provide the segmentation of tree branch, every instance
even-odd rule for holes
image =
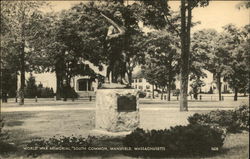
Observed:
[[[165,20],[177,34],[179,37],[180,35],[179,31],[175,28],[177,27],[174,27],[166,15],[164,15],[164,18]]]

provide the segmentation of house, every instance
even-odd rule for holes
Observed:
[[[80,97],[93,96],[95,95],[95,91],[97,90],[98,86],[98,80],[96,79],[91,79],[90,76],[76,76],[71,79],[71,83],[70,84],[71,86]],[[152,90],[156,88],[152,85],[153,84],[148,83],[141,73],[141,71],[139,71],[133,75],[133,78],[132,87],[138,90],[145,92],[147,97],[153,96],[152,95]],[[37,74],[33,73],[34,78],[35,76],[36,82],[37,84],[42,83],[44,87],[54,88],[52,89],[56,91],[56,78],[55,73],[41,73]],[[205,86],[203,86],[200,90],[200,92],[207,93],[218,93],[218,91],[216,88],[216,84],[211,73],[207,71],[203,71],[207,74],[207,77],[202,80],[205,82]],[[229,93],[233,91],[229,88],[227,83],[222,80],[222,93]],[[98,69],[93,66],[90,67],[94,69],[94,70],[104,76],[106,71],[105,72],[105,68],[103,71],[99,71]],[[176,89],[180,88],[179,82],[177,79],[176,84]],[[28,79],[30,75],[29,73],[26,73],[26,79]],[[18,88],[20,88],[20,82],[18,82]],[[20,81],[20,75],[17,80]],[[190,86],[189,86],[188,90],[191,90]],[[157,92],[154,93],[157,94]]]
[[[152,90],[155,89],[151,84],[147,82],[147,81],[143,76],[140,71],[138,73],[133,76],[133,80],[132,87],[141,91],[148,92],[147,94],[153,93],[152,92]],[[204,81],[205,85],[200,90],[200,92],[204,93],[218,93],[218,91],[215,80],[214,79],[212,74],[208,71],[204,70],[204,71],[207,75],[207,77],[202,79]],[[221,89],[222,93],[231,93],[232,91],[229,87],[227,82],[223,81],[223,79],[221,79],[222,83],[221,84]],[[176,89],[179,89],[180,87],[180,81],[178,80],[176,80]],[[191,89],[190,85],[188,88],[189,92]],[[191,82],[192,81],[189,81],[189,85]],[[212,92],[211,91],[212,89]]]
[[[80,97],[93,96],[95,95],[95,91],[97,90],[98,84],[98,79],[91,79],[90,76],[76,76],[71,79],[71,87],[74,88],[75,91]]]

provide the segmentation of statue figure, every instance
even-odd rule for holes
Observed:
[[[108,20],[108,22],[112,24],[108,29],[107,38],[106,36],[107,44],[107,50],[109,54],[108,60],[108,65],[107,70],[106,79],[108,83],[118,83],[123,85],[127,85],[128,84],[125,79],[126,69],[126,56],[124,48],[125,36],[126,30],[124,26],[124,20],[120,11],[115,11],[114,16],[116,22],[115,22],[103,14],[102,13],[100,14]]]

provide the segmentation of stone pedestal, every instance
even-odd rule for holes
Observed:
[[[96,121],[95,128],[98,129],[110,132],[122,132],[131,131],[138,127],[139,125],[139,100],[138,91],[134,89],[98,89],[96,93]]]

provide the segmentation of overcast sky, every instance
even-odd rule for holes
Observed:
[[[191,30],[195,31],[198,30],[205,28],[213,28],[217,30],[217,31],[221,31],[223,26],[228,25],[226,24],[232,23],[240,27],[250,23],[249,21],[250,15],[249,10],[245,9],[237,9],[236,6],[240,1],[210,1],[210,2],[209,6],[202,8],[195,8],[193,11],[193,22],[198,21],[202,22]],[[53,11],[59,11],[63,9],[68,9],[73,5],[77,3],[80,3],[80,1],[50,1],[52,8]],[[177,11],[179,10],[180,2],[178,1],[170,1],[169,4],[170,5],[172,9]]]

